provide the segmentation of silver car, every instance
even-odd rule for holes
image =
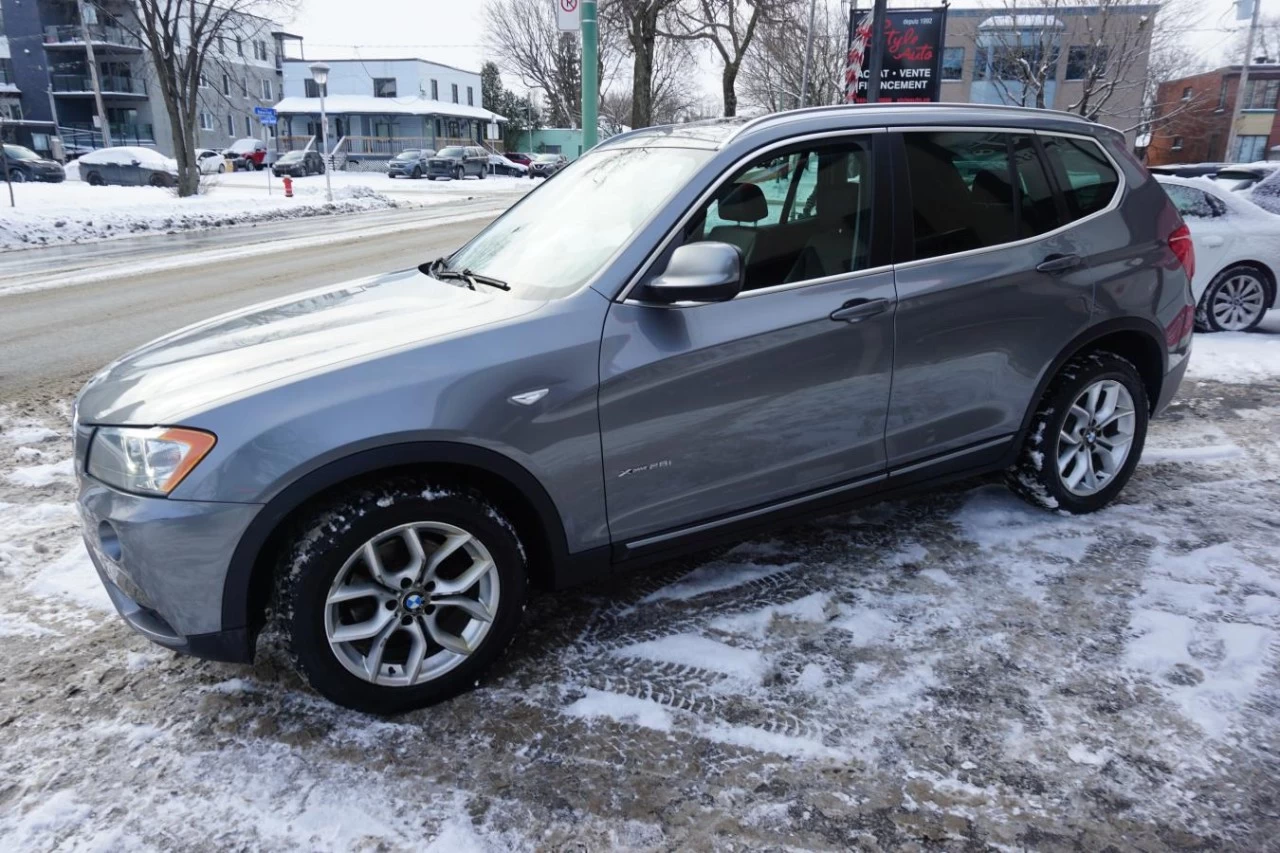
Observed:
[[[1188,362],[1194,317],[1189,284],[1194,259],[1187,230],[1165,193],[1129,154],[1121,134],[1063,113],[941,104],[812,108],[768,117],[641,130],[615,137],[586,154],[451,255],[414,268],[291,296],[181,329],[122,358],[91,379],[75,405],[75,450],[85,542],[124,620],[158,644],[211,659],[247,662],[268,619],[280,627],[309,683],[337,703],[385,714],[421,706],[470,689],[515,636],[530,586],[561,587],[742,535],[755,527],[948,479],[1002,471],[1016,493],[1043,507],[1086,514],[1110,503],[1135,471],[1149,422],[1173,397]]]

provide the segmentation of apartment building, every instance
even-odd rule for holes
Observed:
[[[1157,119],[1148,151],[1148,162],[1152,165],[1205,162],[1250,162],[1280,158],[1280,63],[1250,64],[1234,149],[1227,152],[1231,118],[1240,89],[1242,65],[1232,65],[1162,83],[1157,94]]]
[[[148,53],[127,24],[131,16],[127,0],[104,0],[81,7],[73,0],[0,0],[0,118],[4,119],[6,140],[24,144],[47,156],[54,153],[53,137],[58,137],[67,153],[103,145],[85,36],[91,44],[112,145],[144,145],[172,155],[171,129]],[[281,96],[281,75],[286,45],[301,40],[283,31],[273,21],[240,14],[229,23],[208,59],[199,95],[198,146],[220,148],[239,138],[263,133],[253,116],[253,106],[272,106]],[[82,23],[79,8],[86,10]]]

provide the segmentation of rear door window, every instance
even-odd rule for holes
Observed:
[[[1226,211],[1225,206],[1221,201],[1198,189],[1178,185],[1164,184],[1163,187],[1179,212],[1185,218],[1210,219],[1224,215]]]
[[[1106,209],[1115,196],[1119,187],[1119,175],[1097,142],[1073,137],[1045,135],[1042,139],[1049,164],[1062,189],[1072,221]]]

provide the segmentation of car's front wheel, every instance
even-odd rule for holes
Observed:
[[[10,181],[14,183],[21,183],[26,181],[27,177],[25,173],[19,169],[10,169],[9,176]]]
[[[1197,306],[1196,319],[1196,330],[1207,332],[1232,331],[1250,331],[1259,324],[1266,312],[1268,291],[1263,275],[1256,267],[1238,265],[1226,269],[1213,279]]]
[[[391,714],[429,705],[467,690],[508,645],[518,626],[524,604],[526,572],[522,546],[502,512],[474,490],[405,478],[379,486],[355,490],[338,500],[304,526],[282,564],[277,591],[279,617],[298,667],[315,689],[339,704],[366,712]]]
[[[1018,460],[1005,476],[1012,491],[1035,505],[1077,513],[1094,512],[1110,503],[1129,480],[1141,454],[1149,418],[1149,405],[1145,387],[1135,366],[1125,358],[1110,352],[1098,351],[1071,358],[1050,383],[1034,415]]]

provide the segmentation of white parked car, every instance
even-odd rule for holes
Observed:
[[[226,161],[221,152],[213,149],[200,148],[196,150],[196,158],[201,174],[214,174],[226,172]]]
[[[1268,309],[1275,307],[1277,299],[1277,274],[1280,270],[1280,216],[1269,212],[1250,201],[1248,195],[1231,191],[1222,185],[1205,179],[1186,179],[1157,175],[1155,179],[1161,183],[1189,227],[1195,252],[1193,292],[1197,302],[1196,326],[1199,331],[1247,331],[1257,326]]]

